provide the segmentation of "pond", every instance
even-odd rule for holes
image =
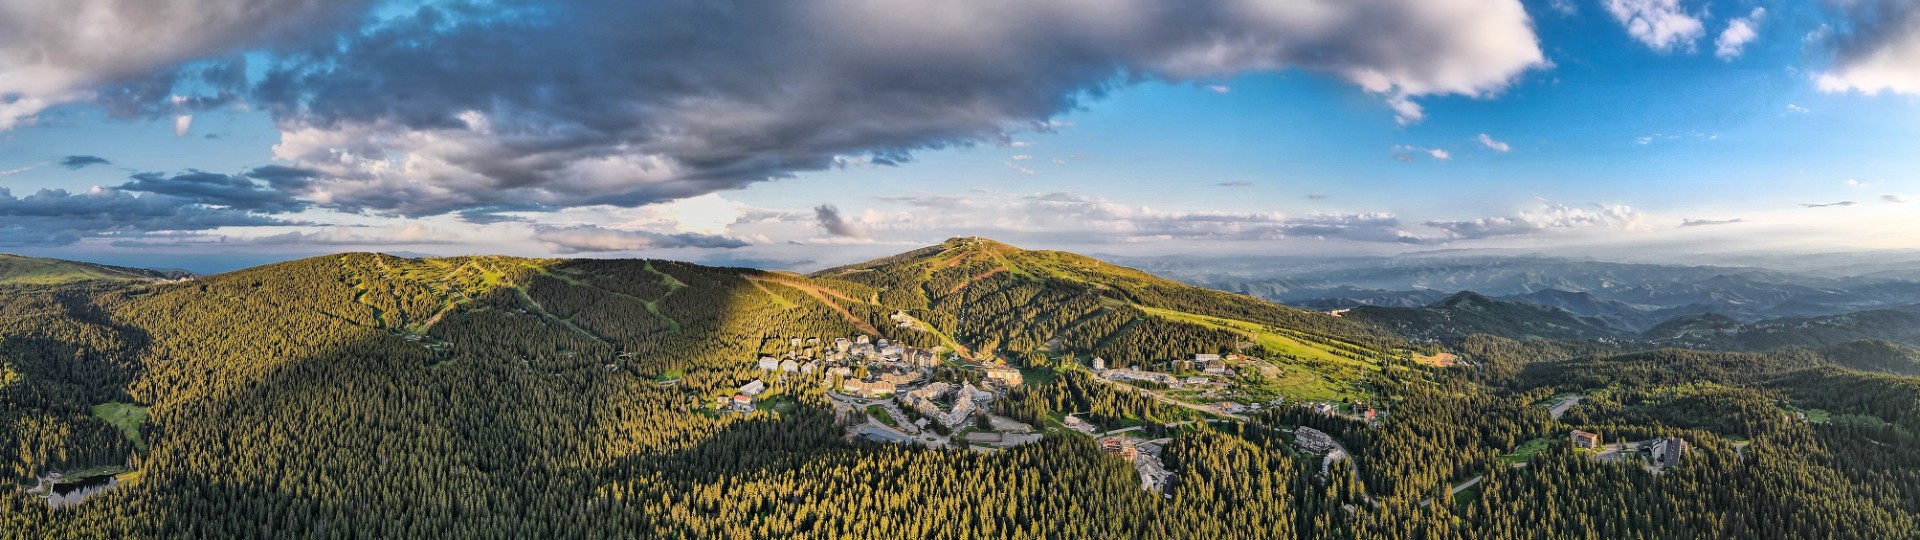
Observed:
[[[87,478],[71,483],[57,483],[53,485],[47,499],[50,506],[55,508],[78,503],[91,496],[105,492],[118,486],[119,482],[115,475],[106,475]]]

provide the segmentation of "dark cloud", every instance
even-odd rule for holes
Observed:
[[[0,246],[40,246],[72,244],[85,237],[108,235],[137,235],[157,231],[203,231],[222,227],[288,225],[293,223],[236,208],[219,208],[198,204],[191,200],[158,194],[136,195],[120,190],[99,187],[89,192],[73,193],[62,190],[41,190],[33,194],[16,197],[5,188],[0,188]]]
[[[1883,195],[1879,198],[1884,202],[1895,203],[1907,203],[1911,201],[1909,198],[1899,195],[1893,195]]]
[[[747,243],[737,239],[721,236],[690,233],[671,234],[650,232],[609,229],[596,226],[586,225],[574,227],[538,229],[534,238],[557,253],[605,252],[671,248],[703,248],[726,249],[745,247]]]
[[[252,169],[245,174],[247,177],[264,181],[273,188],[284,191],[294,191],[304,189],[311,185],[312,181],[319,176],[319,172],[313,170],[277,165],[269,165]]]
[[[199,171],[191,171],[171,176],[155,172],[132,174],[132,181],[121,185],[119,189],[157,194],[197,204],[224,206],[241,210],[268,213],[283,213],[299,211],[307,207],[308,203],[270,185],[259,185],[248,177]]]
[[[1823,3],[1836,11],[1842,23],[1824,28],[1834,56],[1830,69],[1817,78],[1821,90],[1834,92],[1855,91],[1871,94],[1887,91],[1910,94],[1920,94],[1920,3],[1909,0],[1848,0]]]
[[[93,165],[105,165],[110,164],[109,160],[101,157],[89,155],[70,155],[62,159],[58,164],[68,169],[77,170]]]
[[[1849,201],[1851,200],[1828,203],[1802,203],[1802,207],[1811,209],[1816,208],[1841,207],[1853,206],[1859,204],[1855,201]]]
[[[821,205],[814,209],[817,222],[822,229],[834,236],[857,238],[867,238],[867,232],[843,219],[836,207],[831,205]]]
[[[1328,198],[1328,196],[1323,194],[1308,194],[1303,197],[1309,200],[1324,200]]]
[[[1733,219],[1714,220],[1710,219],[1684,219],[1680,227],[1689,227],[1712,226],[1744,223],[1744,219],[1735,218]]]
[[[323,172],[329,204],[410,215],[436,214],[510,202],[563,206],[606,204],[631,206],[703,194],[851,162],[901,163],[920,150],[1009,141],[1010,132],[1049,128],[1051,119],[1125,84],[1299,68],[1340,76],[1388,100],[1404,119],[1418,119],[1414,97],[1440,94],[1483,95],[1503,89],[1517,74],[1545,63],[1523,7],[1514,1],[1375,0],[1310,6],[1218,0],[1116,0],[1093,6],[1067,0],[725,2],[584,0],[492,10],[457,2],[397,16],[319,48],[283,57],[255,90],[283,130],[278,156]]]

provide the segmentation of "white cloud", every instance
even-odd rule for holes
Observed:
[[[1478,142],[1487,148],[1500,153],[1506,153],[1511,150],[1511,146],[1505,142],[1496,140],[1488,134],[1482,133],[1476,139]]]
[[[184,137],[190,133],[193,120],[193,115],[178,115],[174,118],[173,129],[176,137]]]
[[[1460,239],[1474,239],[1579,230],[1645,231],[1651,229],[1642,214],[1625,205],[1594,205],[1590,208],[1574,207],[1558,204],[1547,204],[1542,207],[1518,212],[1514,217],[1492,217],[1461,221],[1434,220],[1425,225],[1443,230]]]
[[[1446,161],[1451,159],[1451,153],[1445,149],[1433,148],[1428,148],[1406,145],[1397,145],[1391,148],[1396,153],[1394,157],[1399,160],[1409,162],[1413,161],[1416,154],[1423,154],[1437,161]]]
[[[1788,104],[1786,107],[1787,112],[1797,114],[1805,114],[1810,112],[1810,110],[1804,107],[1794,104]]]
[[[642,204],[724,190],[846,164],[846,156],[868,156],[875,165],[905,162],[914,152],[963,144],[1013,144],[1013,134],[1065,127],[1058,118],[1121,83],[1219,80],[1245,73],[1299,70],[1337,77],[1385,100],[1403,125],[1425,117],[1416,100],[1435,95],[1486,97],[1499,93],[1524,72],[1547,65],[1528,15],[1519,0],[1363,0],[1317,3],[1264,0],[904,0],[880,3],[858,0],[728,4],[697,2],[585,2],[529,22],[401,15],[316,50],[311,61],[276,64],[262,98],[283,132],[276,157],[325,173],[313,183],[311,196],[342,208],[418,215],[509,205]],[[633,57],[631,50],[700,52]]]
[[[366,0],[317,1],[313,0],[94,0],[80,1],[0,0],[0,132],[31,123],[39,112],[58,104],[101,99],[135,99],[159,103],[167,101],[175,76],[169,72],[184,62],[230,57],[250,48],[302,38],[340,28],[350,16],[362,14]]]
[[[1676,50],[1693,51],[1695,41],[1704,35],[1704,26],[1700,19],[1686,12],[1681,6],[1679,0],[1604,0],[1604,5],[1610,14],[1621,23],[1632,37],[1658,52],[1670,52]]]
[[[1823,91],[1837,93],[1856,91],[1869,95],[1885,92],[1920,95],[1920,3],[1909,0],[1852,0],[1834,3],[1848,20],[1844,32],[1823,32],[1810,38],[1819,41],[1831,41],[1836,55],[1830,68],[1816,77],[1817,86]]]
[[[1716,48],[1715,55],[1720,59],[1730,61],[1740,56],[1745,46],[1757,38],[1759,25],[1766,15],[1766,9],[1755,7],[1748,16],[1731,20],[1715,41]]]
[[[1864,188],[1876,184],[1873,182],[1860,180],[1858,179],[1848,178],[1842,183],[1851,188]]]
[[[1225,94],[1231,92],[1231,87],[1224,85],[1210,85],[1205,88],[1211,91],[1217,93]]]

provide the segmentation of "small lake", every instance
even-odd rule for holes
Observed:
[[[49,505],[56,508],[67,505],[76,504],[88,497],[113,489],[119,485],[117,478],[111,475],[88,478],[78,482],[67,484],[57,484],[53,486],[48,498]]]

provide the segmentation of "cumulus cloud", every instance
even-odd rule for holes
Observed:
[[[1766,15],[1766,9],[1757,7],[1752,10],[1748,16],[1731,20],[1715,41],[1715,54],[1719,59],[1730,61],[1739,57],[1742,53],[1745,46],[1757,38],[1759,25]]]
[[[1454,239],[1474,239],[1535,234],[1548,232],[1587,229],[1642,230],[1649,228],[1644,222],[1642,214],[1625,205],[1594,205],[1590,208],[1576,207],[1558,204],[1550,204],[1541,208],[1522,211],[1511,217],[1490,217],[1464,221],[1444,220],[1427,221],[1425,225],[1447,232]]]
[[[38,113],[57,104],[85,101],[99,102],[112,113],[138,112],[151,104],[168,100],[174,84],[183,77],[212,82],[205,70],[182,74],[175,69],[193,61],[233,56],[248,49],[293,41],[334,30],[366,9],[365,0],[186,0],[159,2],[140,0],[57,1],[29,0],[0,0],[0,131],[31,123]],[[178,105],[191,106],[199,103],[190,99]]]
[[[1488,134],[1482,133],[1476,139],[1478,142],[1487,148],[1500,153],[1506,153],[1511,150],[1511,146],[1505,142],[1496,140]]]
[[[325,175],[302,195],[343,208],[422,215],[514,202],[553,206],[596,204],[635,205],[707,193],[832,166],[840,156],[873,156],[890,163],[905,162],[918,150],[982,143],[1008,143],[1013,132],[1052,129],[1052,118],[1122,85],[1144,80],[1191,81],[1248,72],[1299,69],[1331,74],[1389,100],[1404,122],[1418,119],[1417,98],[1434,95],[1486,96],[1501,91],[1520,73],[1546,64],[1526,12],[1516,0],[1360,0],[1309,5],[1269,0],[1061,0],[748,2],[739,4],[586,0],[504,16],[447,14],[435,7],[401,15],[303,55],[289,55],[275,66],[257,91],[283,130],[276,156]]]
[[[815,217],[819,226],[832,236],[855,238],[867,238],[869,234],[865,230],[849,222],[842,217],[837,207],[830,205],[821,205],[814,208]]]
[[[1679,0],[1604,0],[1604,7],[1628,32],[1630,36],[1656,51],[1665,53],[1677,50],[1692,51],[1696,41],[1704,35],[1704,27],[1701,20],[1683,9]]]
[[[97,187],[85,192],[74,193],[63,190],[41,190],[32,194],[16,197],[4,187],[0,187],[0,246],[54,246],[72,244],[86,237],[109,235],[132,235],[163,231],[202,231],[226,227],[288,225],[292,223],[242,209],[198,204],[194,200],[158,194],[136,195],[125,190]]]
[[[110,161],[102,157],[90,155],[68,155],[59,162],[60,166],[73,170],[77,170],[94,165],[105,165],[110,164]]]
[[[743,247],[749,245],[741,240],[722,236],[693,233],[681,233],[673,234],[644,231],[619,230],[590,225],[572,227],[536,229],[534,239],[556,253],[606,252],[672,248],[718,248],[727,249]]]
[[[1827,92],[1843,92],[1856,91],[1870,95],[1886,92],[1920,95],[1920,4],[1909,0],[1849,0],[1833,3],[1845,20],[1840,30],[1827,33],[1824,37],[1834,49],[1833,64],[1816,79],[1820,89]]]
[[[1680,226],[1683,227],[1694,227],[1724,225],[1743,223],[1744,219],[1739,218],[1731,219],[1684,219]]]
[[[176,137],[184,137],[190,133],[194,115],[184,114],[175,116],[173,126]]]

